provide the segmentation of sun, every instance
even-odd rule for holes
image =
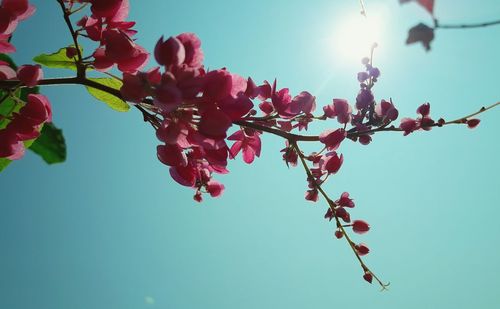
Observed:
[[[374,43],[380,44],[382,36],[383,19],[379,16],[371,14],[365,17],[365,16],[358,13],[345,16],[343,16],[335,22],[335,30],[331,39],[331,47],[335,55],[341,57],[342,61],[353,62],[359,63],[360,59],[364,57],[369,56],[371,48]]]

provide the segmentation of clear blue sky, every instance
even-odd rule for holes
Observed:
[[[342,144],[346,164],[325,188],[334,196],[348,190],[358,203],[352,217],[366,219],[373,227],[368,235],[354,238],[367,243],[373,251],[365,260],[383,280],[392,282],[388,293],[362,281],[362,272],[345,242],[332,239],[334,226],[323,219],[325,203],[310,204],[304,200],[305,178],[302,169],[287,169],[279,152],[284,142],[272,136],[264,137],[262,155],[251,167],[238,160],[230,162],[231,174],[219,178],[226,184],[225,196],[196,205],[189,189],[177,185],[169,178],[168,169],[155,159],[157,141],[151,127],[141,121],[139,112],[117,113],[91,98],[82,88],[68,86],[43,88],[53,103],[54,122],[65,131],[69,154],[65,164],[48,166],[31,152],[0,174],[0,308],[18,309],[239,308],[454,308],[499,308],[500,212],[499,109],[483,115],[479,128],[450,127],[409,136],[387,133],[374,136],[374,142],[367,147],[351,143]],[[278,79],[279,85],[289,87],[294,94],[306,89],[317,95],[319,106],[330,103],[332,97],[354,100],[358,85],[355,78],[359,62],[330,46],[347,16],[357,16],[359,1],[182,1],[131,0],[131,19],[137,21],[139,43],[151,50],[160,35],[175,35],[184,31],[196,32],[202,40],[208,68],[225,67],[244,76],[250,75],[257,81]],[[403,116],[415,117],[416,106],[429,100],[433,116],[449,119],[464,115],[500,100],[499,77],[500,27],[475,30],[439,30],[430,54],[418,46],[404,46],[407,29],[421,21],[431,22],[425,11],[413,3],[400,7],[397,0],[365,0],[368,14],[381,15],[384,25],[375,60],[383,74],[375,90],[377,99],[392,97]],[[20,26],[13,40],[19,51],[13,55],[18,64],[27,63],[40,52],[52,52],[70,43],[56,1],[37,0],[38,13]],[[469,1],[437,0],[435,11],[443,23],[486,21],[500,18],[499,0]],[[46,76],[66,76],[72,72],[46,70]],[[313,129],[317,132],[337,124],[332,122]]]

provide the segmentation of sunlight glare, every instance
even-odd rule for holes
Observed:
[[[364,57],[369,56],[371,47],[375,43],[380,44],[383,23],[383,19],[376,15],[370,14],[366,17],[358,13],[356,14],[347,15],[336,21],[335,30],[331,41],[333,53],[344,60],[343,61],[359,63],[360,59]]]

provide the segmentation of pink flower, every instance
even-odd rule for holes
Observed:
[[[429,116],[430,112],[430,103],[425,103],[418,107],[417,112],[418,113],[422,115],[422,117],[426,117]]]
[[[254,131],[253,135],[248,135],[242,130],[238,130],[226,139],[236,141],[232,146],[230,150],[231,157],[235,157],[241,150],[243,155],[243,159],[245,163],[249,164],[254,161],[255,156],[259,157],[261,152],[261,141],[258,133]]]
[[[286,147],[283,149],[279,151],[283,153],[283,155],[282,156],[288,167],[289,164],[293,166],[297,166],[298,160],[298,155],[294,148],[289,145],[288,141],[286,141]]]
[[[232,75],[226,70],[222,69],[208,72],[205,76],[205,83],[203,89],[203,94],[206,99],[213,101],[217,101],[225,98],[231,94],[232,86]]]
[[[157,154],[159,161],[166,165],[173,166],[187,166],[188,162],[187,157],[183,151],[183,149],[176,145],[158,145],[157,148]]]
[[[357,252],[360,256],[363,256],[368,254],[370,250],[369,249],[366,245],[366,244],[361,243],[356,245],[355,244],[355,248]]]
[[[245,94],[241,94],[236,97],[231,96],[227,96],[226,98],[221,100],[218,105],[221,110],[232,120],[238,120],[247,114],[253,107],[253,103]]]
[[[352,109],[350,105],[348,104],[347,100],[341,99],[333,99],[333,103],[324,107],[323,106],[324,115],[329,118],[333,118],[337,117],[337,121],[342,124],[345,124],[350,122],[351,118]]]
[[[305,199],[310,201],[314,202],[318,201],[318,190],[314,189],[310,189],[312,190],[307,190],[305,195]]]
[[[366,221],[360,220],[354,220],[352,224],[352,227],[354,232],[359,234],[363,234],[369,231],[370,227],[368,223]]]
[[[373,277],[373,275],[369,272],[367,270],[363,276],[363,279],[368,282],[371,283],[372,283]]]
[[[225,188],[225,186],[219,182],[214,180],[210,180],[206,185],[207,192],[213,197],[219,197],[223,192]]]
[[[466,121],[468,128],[472,129],[478,126],[480,122],[480,119],[470,119]]]
[[[340,206],[345,207],[351,208],[355,207],[355,205],[353,201],[353,199],[349,198],[349,193],[347,192],[343,192],[338,200],[335,201],[336,204]]]
[[[328,153],[322,157],[319,163],[321,169],[329,174],[336,174],[342,165],[343,161],[343,155],[338,156],[338,154],[337,153],[333,151]]]
[[[197,170],[193,167],[189,165],[187,166],[175,166],[171,167],[169,171],[171,176],[175,181],[184,186],[190,187],[194,187],[197,177]]]
[[[215,109],[210,109],[201,114],[201,119],[198,125],[198,129],[200,133],[208,137],[217,138],[224,138],[228,129],[232,124],[231,119],[223,112],[219,110]]]
[[[17,76],[20,81],[25,85],[29,87],[35,87],[40,79],[43,79],[43,72],[40,65],[23,65],[18,68],[17,72]]]
[[[346,133],[344,129],[340,128],[339,129],[333,130],[328,130],[323,132],[319,135],[319,139],[321,143],[325,144],[325,145],[328,150],[334,150],[338,149],[341,143],[345,138],[346,137]]]
[[[181,105],[182,101],[182,94],[180,90],[174,85],[167,83],[163,83],[162,85],[155,89],[154,94],[154,102],[153,100],[154,105],[158,107],[162,112],[166,113],[170,112],[174,110]]]
[[[23,116],[30,124],[34,125],[38,125],[43,123],[52,121],[52,115],[50,103],[47,97],[43,95],[39,94],[29,94],[27,98],[27,104],[20,109],[19,114]]]
[[[143,73],[140,72],[136,74],[124,73],[123,76],[123,84],[120,90],[122,95],[125,100],[138,103],[142,101],[145,97],[149,95],[151,89],[148,82]]]
[[[312,95],[308,92],[307,91],[303,91],[292,99],[291,106],[292,106],[296,105],[296,109],[299,110],[295,113],[297,114],[301,111],[307,114],[311,114],[315,110],[316,106],[316,97]]]
[[[10,67],[10,66],[7,62],[1,61],[0,62],[0,80],[8,80],[16,78],[16,71]]]
[[[181,64],[185,61],[186,53],[183,43],[177,38],[171,37],[164,42],[163,35],[157,43],[155,47],[154,53],[156,61],[161,65],[168,67],[173,66],[177,66]]]
[[[22,141],[18,139],[14,131],[9,129],[0,130],[0,158],[6,158],[12,160],[21,158],[24,154],[24,145]]]
[[[185,58],[184,63],[189,66],[196,68],[202,66],[204,57],[203,51],[201,49],[201,42],[199,38],[193,33],[183,33],[175,37],[183,44],[185,52]]]
[[[120,9],[124,9],[122,6],[122,2],[125,0],[89,0],[88,2],[92,3],[91,9],[92,13],[97,17],[102,18],[107,18],[111,19],[117,14],[121,14]]]
[[[396,120],[399,114],[398,110],[395,107],[392,103],[384,100],[382,100],[381,103],[376,105],[375,108],[375,112],[377,116],[383,120],[387,120],[391,121]]]
[[[373,102],[374,98],[373,93],[368,89],[361,89],[358,94],[356,98],[356,107],[359,111],[366,108]]]
[[[34,13],[35,9],[33,6],[28,3],[28,0],[3,0],[1,4],[1,8],[5,10],[11,14],[15,19],[23,20],[29,17]]]
[[[403,118],[402,120],[401,118],[400,130],[401,128],[404,132],[404,136],[408,135],[409,134],[418,129],[418,124],[416,120],[415,119],[407,118]]]
[[[341,218],[344,222],[348,223],[351,221],[349,212],[343,207],[339,207],[335,208],[335,213],[337,217]]]

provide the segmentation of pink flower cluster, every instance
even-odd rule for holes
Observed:
[[[24,154],[25,149],[23,141],[25,141],[37,138],[40,134],[41,126],[46,122],[51,122],[52,118],[51,107],[48,98],[40,94],[29,94],[25,105],[20,109],[18,113],[14,113],[12,119],[5,129],[0,130],[0,158],[6,158],[12,160],[21,158]]]
[[[90,39],[99,43],[99,47],[93,53],[94,60],[93,65],[96,70],[105,71],[111,69],[115,64],[121,72],[133,73],[139,70],[145,66],[149,58],[149,53],[141,46],[135,43],[133,37],[137,32],[131,28],[135,25],[135,22],[126,21],[129,11],[129,4],[128,0],[92,0],[86,1],[82,0],[77,2],[91,4],[91,16],[85,16],[77,23]],[[74,1],[67,1],[72,5]]]
[[[261,148],[260,131],[248,128],[241,128],[228,137],[228,130],[234,122],[241,120],[250,120],[268,127],[276,126],[285,131],[291,131],[294,127],[306,128],[315,108],[315,97],[307,92],[303,92],[293,98],[287,89],[276,90],[276,82],[271,85],[267,81],[258,87],[251,78],[246,79],[230,72],[224,68],[206,72],[203,66],[203,54],[200,41],[194,33],[184,33],[167,39],[161,38],[156,45],[154,53],[156,60],[164,69],[154,68],[146,72],[124,73],[121,93],[126,100],[139,103],[148,97],[163,120],[157,129],[157,138],[165,144],[159,145],[157,151],[159,160],[170,167],[170,173],[174,180],[182,185],[196,188],[195,199],[201,202],[201,193],[206,192],[215,197],[223,192],[224,186],[212,178],[212,173],[227,174],[227,158],[234,158],[241,152],[246,163],[252,163],[260,154]],[[253,100],[261,101],[258,106],[264,117],[252,117],[257,114]],[[292,126],[292,120],[299,115],[303,118],[296,124]],[[231,147],[227,146],[227,141],[235,141]]]
[[[9,41],[12,34],[15,30],[19,22],[31,16],[35,11],[35,7],[29,4],[28,0],[1,0],[0,7],[0,53],[12,53],[16,50],[14,46]]]

